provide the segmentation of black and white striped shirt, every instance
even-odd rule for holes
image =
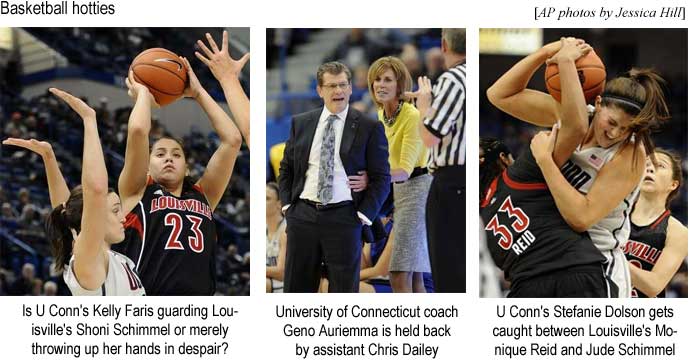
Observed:
[[[424,124],[427,130],[440,139],[439,143],[430,149],[430,157],[429,168],[433,171],[441,167],[456,165],[465,165],[466,155],[465,135],[466,107],[465,99],[466,65],[462,62],[448,70],[440,76],[432,91],[434,96],[432,106],[435,110],[434,115],[424,120]]]

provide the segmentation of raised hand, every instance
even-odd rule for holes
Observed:
[[[235,60],[229,55],[228,48],[228,33],[224,29],[221,50],[218,46],[211,35],[207,32],[206,37],[210,47],[207,47],[203,40],[198,40],[197,45],[203,53],[195,52],[196,57],[201,60],[204,64],[208,66],[215,78],[220,82],[232,77],[237,78],[250,57],[249,53],[244,54],[239,60]]]
[[[96,114],[94,109],[93,109],[82,100],[62,90],[55,88],[49,88],[50,92],[65,102],[74,111],[83,119],[96,119]]]
[[[204,90],[204,89],[193,70],[188,60],[184,57],[180,57],[181,61],[186,65],[188,73],[188,85],[183,94],[186,97],[190,97],[195,99],[199,97],[199,96]]]
[[[560,41],[560,49],[552,56],[546,60],[546,64],[557,64],[561,61],[566,60],[575,61],[592,51],[592,47],[583,40],[570,37],[568,38],[562,37]]]
[[[125,83],[128,89],[128,95],[136,102],[139,97],[145,96],[149,97],[149,101],[152,107],[158,108],[159,106],[155,100],[155,99],[146,86],[140,83],[135,80],[133,70],[129,70],[128,76],[125,80]]]
[[[415,99],[416,106],[420,112],[422,117],[430,116],[432,99],[432,88],[430,79],[426,76],[422,76],[418,78],[418,90],[414,92],[407,92],[403,94],[409,99]]]
[[[47,142],[43,141],[39,141],[35,139],[28,139],[9,138],[2,141],[2,145],[9,145],[21,147],[31,151],[43,157],[53,155],[53,150],[51,144]]]

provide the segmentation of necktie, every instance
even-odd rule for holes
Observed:
[[[333,196],[334,155],[335,151],[335,130],[333,126],[334,121],[338,119],[337,115],[331,114],[327,119],[322,141],[320,159],[318,189],[318,193],[317,193],[320,203],[327,204],[332,200]]]

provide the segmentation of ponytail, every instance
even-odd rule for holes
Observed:
[[[602,95],[602,105],[616,107],[633,117],[630,127],[631,131],[629,136],[624,141],[624,145],[638,141],[642,141],[646,154],[652,157],[654,162],[654,145],[650,134],[660,129],[660,124],[670,118],[670,114],[666,100],[666,82],[654,69],[644,69],[632,68],[629,72],[608,82]],[[636,163],[637,149],[635,145],[633,157]]]
[[[47,219],[46,224],[46,235],[49,240],[56,270],[62,271],[69,262],[73,248],[73,235],[71,230],[75,230],[79,234],[82,215],[83,202],[82,189],[78,186],[72,190],[69,199],[52,210]]]

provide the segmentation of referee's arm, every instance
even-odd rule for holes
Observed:
[[[440,137],[435,136],[427,127],[424,123],[420,128],[420,135],[423,142],[426,147],[432,147],[436,145],[440,142]]]

